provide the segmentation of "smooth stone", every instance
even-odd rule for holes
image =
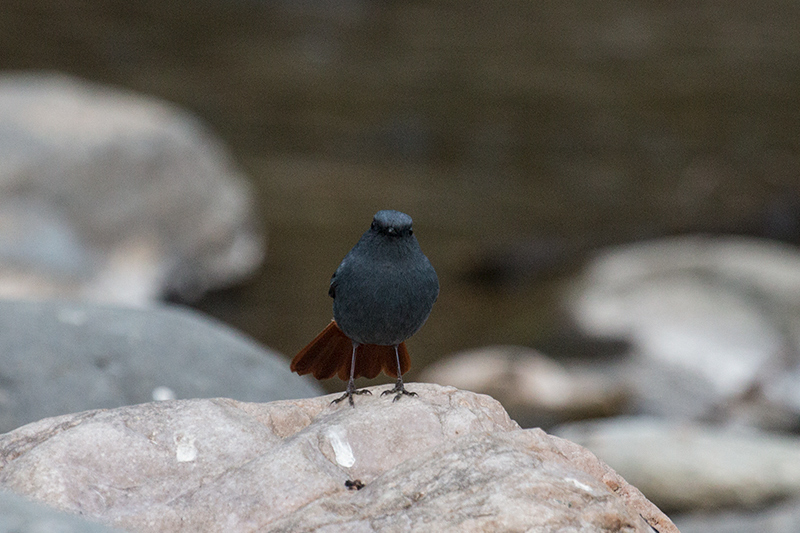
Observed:
[[[440,384],[489,395],[497,399],[508,411],[511,417],[523,427],[548,427],[571,420],[616,415],[624,411],[629,393],[625,383],[614,377],[585,368],[568,367],[536,350],[520,346],[488,346],[454,354],[436,362],[423,370],[420,375],[420,381]]]
[[[774,434],[751,428],[727,428],[704,426],[693,423],[631,417],[568,424],[555,429],[554,433],[589,449],[640,490],[660,508],[670,513],[727,509],[759,509],[776,501],[800,497],[800,437]]]
[[[260,263],[264,253],[264,239],[256,215],[252,188],[236,167],[227,149],[196,117],[165,101],[51,72],[5,72],[0,77],[0,298],[71,297],[95,301],[142,305],[172,294],[191,300],[212,288],[228,286],[251,274]]]
[[[81,413],[42,420],[0,436],[0,485],[67,511],[79,512],[114,526],[143,532],[344,531],[562,531],[585,532],[610,531],[651,533],[651,525],[661,533],[678,532],[671,521],[636,490],[584,448],[536,429],[523,431],[508,416],[499,403],[489,397],[430,384],[410,383],[406,387],[420,395],[395,402],[379,393],[389,387],[372,387],[372,395],[357,397],[355,407],[330,402],[339,395],[259,404],[223,399],[176,400]]]
[[[41,418],[99,408],[110,408],[168,398],[232,397],[244,401],[265,401],[316,396],[322,391],[315,382],[290,373],[287,358],[260,346],[243,334],[187,308],[166,305],[142,309],[63,301],[19,302],[0,300],[0,321],[3,325],[3,334],[0,338],[0,431],[5,432]]]
[[[800,424],[800,368],[792,354],[800,353],[800,318],[796,304],[800,296],[800,252],[795,247],[771,241],[736,236],[714,237],[697,235],[645,242],[604,250],[592,260],[566,300],[571,316],[584,332],[598,337],[625,339],[632,347],[630,363],[626,370],[640,413],[687,419],[715,419],[773,428],[794,429]]]
[[[672,517],[682,533],[795,533],[800,530],[800,500],[791,500],[786,502],[780,502],[762,509],[754,510],[725,510],[718,512],[698,512]]]

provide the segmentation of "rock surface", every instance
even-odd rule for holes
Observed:
[[[232,329],[185,308],[162,306],[141,309],[62,301],[18,302],[0,300],[0,321],[3,325],[3,334],[0,338],[0,431],[6,432],[21,425],[47,417],[98,408],[109,408],[167,398],[230,397],[245,401],[264,401],[315,396],[321,392],[316,383],[291,373],[285,358],[260,346],[250,339]]]
[[[0,437],[0,485],[67,511],[78,512],[116,526],[139,531],[490,531],[651,532],[648,522],[660,533],[676,532],[675,525],[636,490],[584,448],[537,430],[521,430],[492,398],[449,388],[416,383],[407,385],[420,396],[394,402],[378,393],[387,387],[374,388],[372,396],[358,396],[355,409],[345,404],[330,405],[333,396],[259,404],[224,399],[169,401],[44,419]],[[348,489],[346,483],[364,486],[360,490]]]
[[[758,510],[775,501],[800,498],[800,437],[777,435],[750,428],[717,428],[653,419],[628,418],[570,424],[555,430],[556,434],[586,447],[637,487],[660,508],[670,512],[683,512],[729,508]]]
[[[121,530],[111,528],[101,524],[88,521],[70,514],[57,511],[48,506],[35,502],[9,491],[0,491],[0,533],[122,533]]]
[[[638,412],[691,419],[711,418],[733,420],[755,425],[796,429],[800,420],[800,312],[800,253],[796,248],[774,242],[748,238],[691,236],[639,243],[605,251],[591,262],[569,300],[570,314],[585,331],[596,336],[626,339],[634,348],[627,372],[638,401]]]
[[[230,284],[251,272],[261,261],[264,244],[254,221],[252,195],[246,182],[235,168],[226,150],[195,118],[162,101],[52,73],[6,73],[0,76],[0,297],[76,297],[95,301],[143,304],[169,293],[193,298],[207,289]]]

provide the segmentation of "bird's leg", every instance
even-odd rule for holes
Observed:
[[[345,394],[331,402],[331,404],[340,402],[346,398],[348,399],[351,406],[354,407],[353,395],[372,394],[368,389],[355,390],[354,374],[355,368],[356,353],[359,343],[353,342],[353,346],[350,372],[350,376]]]
[[[402,395],[417,396],[417,393],[405,390],[403,383],[399,356],[398,349],[398,345],[394,345],[395,352],[397,365],[397,375],[398,377],[395,386],[391,389],[383,392],[381,395],[384,396],[384,395],[396,393],[395,397],[393,400],[393,402],[397,401]]]

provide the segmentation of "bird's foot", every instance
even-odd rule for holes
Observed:
[[[330,405],[343,401],[344,399],[348,399],[350,405],[354,407],[354,401],[353,399],[354,395],[361,395],[366,394],[371,395],[371,391],[365,389],[361,389],[357,390],[353,388],[353,389],[348,388],[345,393],[340,397],[332,401]]]
[[[392,389],[385,391],[380,395],[383,396],[391,394],[395,394],[393,401],[394,403],[404,395],[411,396],[418,396],[416,392],[407,391],[404,387],[402,379],[398,379],[395,385]]]

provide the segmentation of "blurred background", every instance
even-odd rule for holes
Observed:
[[[667,326],[667,360],[676,363],[687,321],[694,339],[714,328],[701,322],[711,316],[725,322],[716,339],[758,346],[744,356],[748,370],[718,385],[724,400],[698,400],[679,412],[692,420],[744,420],[791,433],[799,428],[800,399],[783,402],[778,418],[730,410],[770,389],[761,380],[775,368],[784,376],[796,369],[796,304],[763,294],[798,295],[800,216],[800,4],[791,1],[661,2],[560,0],[469,3],[448,1],[296,0],[163,0],[80,2],[30,0],[5,5],[0,20],[0,68],[9,79],[27,72],[67,74],[70,80],[163,101],[195,119],[236,178],[248,237],[245,256],[229,277],[197,276],[208,283],[184,280],[198,260],[173,269],[154,297],[194,307],[290,357],[312,339],[330,320],[329,277],[379,209],[394,208],[412,215],[418,240],[440,275],[441,295],[426,326],[408,342],[413,362],[410,380],[425,378],[424,369],[451,354],[493,345],[513,346],[500,355],[512,365],[532,348],[549,355],[566,375],[578,364],[610,380],[618,367],[598,368],[649,345],[628,318],[616,326],[600,325],[580,302],[617,302],[602,318],[625,308],[638,318],[648,313],[625,297],[635,294],[686,295],[689,299],[653,313],[653,323]],[[644,401],[631,408],[625,383],[574,386],[606,390],[587,412],[542,416],[523,411],[514,418],[545,425],[602,414],[670,411]],[[719,318],[731,302],[751,304],[748,317],[775,319],[752,335],[738,320]],[[718,375],[727,364],[724,356],[692,371],[693,353],[709,353],[715,339],[689,349],[689,375]],[[587,296],[605,267],[617,283],[613,291]],[[650,290],[660,273],[689,279],[691,283]],[[763,289],[759,275],[778,265],[780,282]],[[631,257],[649,243],[661,243],[641,261]],[[706,291],[712,303],[700,308],[692,296]],[[190,177],[172,193],[178,198],[193,187]],[[344,385],[333,381],[323,386],[338,391]],[[729,281],[743,281],[743,289],[731,289]],[[28,190],[17,181],[5,190]],[[746,262],[747,273],[729,269]],[[194,204],[175,223],[188,220]],[[37,82],[27,78],[26,95]],[[56,206],[68,196],[60,190]]]
[[[416,369],[447,353],[489,343],[537,345],[553,333],[554,287],[595,247],[684,232],[705,231],[765,234],[795,241],[800,238],[796,218],[777,228],[786,205],[796,207],[800,188],[798,150],[800,126],[800,33],[795,30],[800,9],[795,2],[694,2],[505,2],[470,6],[455,2],[189,0],[69,3],[35,0],[6,6],[0,25],[0,66],[5,69],[49,69],[167,99],[198,115],[224,141],[256,189],[257,214],[270,236],[266,261],[245,285],[207,295],[193,304],[290,356],[329,321],[331,303],[325,293],[330,275],[379,209],[390,207],[411,213],[422,245],[442,279],[441,297],[427,326],[410,342]]]

